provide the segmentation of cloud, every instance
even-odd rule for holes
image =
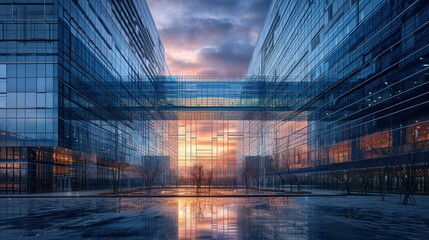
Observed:
[[[250,21],[250,25],[256,27],[257,27],[261,26],[265,19],[265,13],[261,14],[261,12],[265,12],[269,9],[270,1],[262,0],[257,0],[255,1],[250,1],[249,5],[248,6],[245,10],[243,14],[243,19],[247,20],[245,21]]]
[[[252,55],[253,47],[252,45],[245,43],[230,42],[232,43],[224,43],[219,46],[215,46],[199,49],[193,62],[175,58],[167,55],[167,61],[170,68],[180,69],[181,75],[215,76],[242,76],[244,75]]]
[[[170,57],[169,64],[173,65],[178,68],[186,70],[192,70],[199,66],[198,65],[198,64],[183,60],[179,59],[177,59]]]
[[[199,56],[199,60],[202,64],[201,68],[202,67],[204,71],[216,69],[219,74],[223,76],[239,76],[244,75],[252,55],[253,46],[247,43],[228,42],[216,47],[207,48],[203,48],[200,52]],[[208,69],[204,69],[203,66],[208,66]]]
[[[180,15],[183,16],[191,15],[196,16],[212,16],[216,17],[220,15],[226,15],[236,13],[240,6],[242,1],[230,0],[147,0],[148,3],[151,9],[155,9],[159,8],[164,10],[169,9],[173,9],[176,11],[169,16],[172,16]],[[244,2],[247,0],[243,0]]]
[[[230,19],[215,19],[207,18],[203,19],[197,18],[188,18],[178,22],[173,26],[169,26],[159,31],[166,45],[171,45],[175,47],[187,47],[204,46],[210,44],[215,44],[227,36],[231,36],[234,34],[240,34],[245,35],[247,31],[244,26],[238,25]]]
[[[204,76],[223,75],[245,75],[257,38],[271,0],[197,0],[147,0],[166,49],[166,60],[173,75],[197,75]]]
[[[182,0],[182,2],[188,6],[191,6],[187,9],[189,9],[188,13],[202,13],[206,14],[208,13],[212,14],[229,13],[234,13],[240,5],[240,1],[222,0],[199,0],[197,1],[193,0]]]
[[[205,48],[201,50],[200,55],[206,63],[213,64],[218,64],[222,66],[249,61],[252,54],[253,46],[248,44],[232,43],[226,43],[220,46],[209,48]]]

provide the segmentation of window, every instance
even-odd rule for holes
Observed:
[[[7,77],[6,74],[6,64],[0,64],[0,79],[5,79]]]
[[[319,44],[320,40],[319,32],[311,41],[311,48],[313,51],[315,47]]]
[[[7,87],[6,83],[6,79],[1,79],[0,77],[0,94],[5,93],[6,93],[7,88],[6,85]]]
[[[6,106],[6,94],[0,93],[0,108],[5,108]]]

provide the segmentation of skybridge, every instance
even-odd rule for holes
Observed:
[[[111,106],[102,100],[93,99],[114,114],[123,118],[135,119],[135,115],[152,120],[186,120],[190,119],[205,120],[286,120],[290,117],[295,117],[299,114],[314,110],[314,107],[307,106],[315,96],[323,92],[324,88],[329,88],[334,81],[323,81],[324,86],[318,86],[318,82],[303,78],[284,78],[264,76],[242,77],[203,77],[181,76],[162,76],[154,78],[114,79],[104,87],[98,88],[80,86],[85,95],[104,100],[103,94],[96,92],[85,92],[85,90],[98,89],[113,89],[110,94],[120,99],[121,105]]]

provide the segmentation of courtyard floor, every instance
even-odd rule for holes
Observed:
[[[0,239],[7,239],[426,239],[429,234],[429,196],[416,196],[416,205],[398,205],[398,195],[388,195],[385,201],[381,201],[379,196],[302,196],[292,197],[275,195],[271,196],[233,197],[234,189],[223,189],[223,194],[230,194],[228,198],[196,197],[115,197],[90,196],[80,197],[60,197],[48,196],[24,198],[4,197],[0,199]]]

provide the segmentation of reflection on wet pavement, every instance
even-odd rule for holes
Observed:
[[[0,230],[2,239],[14,239],[18,238],[29,239],[196,239],[423,239],[429,235],[428,197],[418,199],[419,205],[405,206],[397,204],[396,197],[391,196],[384,203],[376,197],[356,197],[307,197],[289,198],[283,197],[219,198],[70,198],[0,199]]]
[[[155,196],[163,196],[167,195],[182,196],[230,196],[234,195],[234,196],[257,195],[285,195],[286,193],[282,190],[263,190],[239,188],[232,189],[221,187],[212,188],[210,189],[206,187],[201,188],[198,192],[195,187],[182,187],[178,188],[171,188],[153,189],[150,191],[150,195]],[[129,192],[129,195],[149,195],[148,190],[140,190],[136,191]]]

